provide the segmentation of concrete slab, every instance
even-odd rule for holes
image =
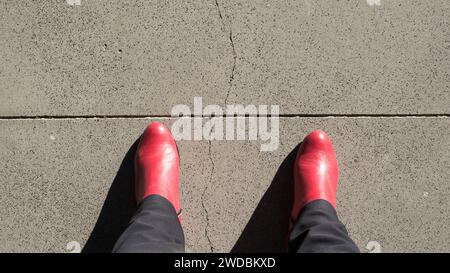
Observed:
[[[231,90],[227,99],[228,103],[251,104],[279,104],[283,113],[328,114],[394,114],[449,113],[450,97],[450,28],[448,20],[450,13],[450,2],[445,0],[429,1],[379,1],[381,5],[368,5],[374,1],[361,0],[355,1],[310,1],[218,1],[223,17],[233,41],[236,61]]]
[[[135,142],[145,127],[151,121],[144,119],[133,120],[111,119],[71,119],[69,120],[47,120],[5,121],[0,122],[1,134],[0,154],[1,162],[0,173],[3,177],[0,188],[2,195],[0,202],[2,216],[1,220],[0,251],[61,252],[66,251],[66,244],[72,241],[77,241],[88,251],[106,251],[111,249],[114,240],[129,220],[134,208],[132,193],[133,170],[132,161]],[[189,239],[186,249],[194,251],[209,251],[208,240],[204,235],[205,219],[201,201],[203,186],[209,182],[211,172],[208,151],[209,143],[205,142],[178,143],[182,159],[182,184],[184,211],[185,234]]]
[[[425,1],[381,1],[381,6],[369,6],[366,0],[350,1],[216,1],[199,2],[97,1],[81,1],[81,5],[70,6],[64,1],[3,1],[0,11],[0,77],[1,85],[0,116],[60,115],[65,116],[96,115],[166,115],[178,103],[192,104],[193,96],[202,96],[207,104],[239,103],[248,104],[280,104],[282,113],[293,114],[447,114],[450,101],[450,56],[448,16],[450,12],[450,2],[445,0]]]
[[[3,1],[0,5],[0,78],[1,86],[0,115],[21,116],[46,115],[135,115],[168,114],[174,105],[188,101],[192,103],[193,96],[203,96],[205,102],[213,103],[224,100],[229,85],[228,79],[233,60],[227,34],[223,27],[213,2],[131,1],[81,1],[81,5],[68,5],[65,0],[47,1]]]
[[[282,118],[280,123],[281,145],[275,152],[260,152],[260,143],[253,141],[181,141],[179,145],[182,162],[182,187],[185,212],[184,222],[188,251],[250,251],[256,246],[262,251],[281,251],[283,237],[278,231],[287,228],[280,219],[289,204],[289,155],[299,141],[311,130],[321,127],[329,133],[334,142],[340,165],[340,184],[338,196],[338,213],[363,252],[368,241],[377,241],[384,252],[397,251],[449,251],[450,234],[448,224],[450,205],[449,134],[450,118]],[[78,241],[87,251],[107,250],[132,212],[130,180],[132,176],[130,161],[134,142],[150,119],[36,119],[32,120],[0,120],[0,127],[0,210],[0,251],[63,252],[70,241]]]
[[[347,227],[351,236],[363,252],[370,241],[379,243],[383,252],[450,251],[450,234],[448,224],[450,205],[450,171],[448,167],[450,159],[449,130],[450,118],[289,118],[280,120],[281,144],[277,152],[259,153],[259,144],[250,142],[212,142],[214,169],[213,184],[206,192],[209,201],[206,207],[209,212],[209,232],[214,250],[221,251],[281,251],[285,237],[279,232],[288,229],[282,220],[287,218],[285,211],[290,205],[291,196],[286,181],[291,181],[291,168],[295,152],[291,152],[308,132],[320,128],[328,132],[334,144],[340,166],[340,182],[338,192],[338,214]]]

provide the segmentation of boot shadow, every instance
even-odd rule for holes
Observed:
[[[138,138],[130,148],[126,154],[112,183],[96,223],[89,237],[82,250],[83,253],[102,252],[111,252],[115,243],[127,226],[137,208],[135,200],[134,187],[134,159],[138,144]]]
[[[293,168],[297,151],[301,143],[300,142],[289,154],[283,161],[279,167],[269,187],[261,199],[247,224],[239,238],[232,249],[230,253],[242,253],[287,252],[288,248],[287,244],[288,240],[288,236],[290,215],[293,203]]]

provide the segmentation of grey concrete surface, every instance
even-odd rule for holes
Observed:
[[[219,0],[174,2],[170,1],[82,1],[80,6],[68,6],[64,0],[50,1],[0,1],[0,79],[2,86],[1,115],[16,116],[51,115],[156,115],[169,114],[173,105],[180,103],[192,103],[192,97],[201,95],[206,103],[280,104],[282,113],[323,114],[449,114],[450,57],[450,2],[446,0],[418,1],[382,0],[380,6],[369,6],[366,0],[350,1],[223,1]]]
[[[0,171],[1,177],[1,220],[0,251],[61,252],[66,251],[66,244],[75,240],[84,246],[94,228],[104,204],[108,209],[100,222],[104,221],[98,236],[109,235],[116,225],[124,224],[122,219],[114,219],[119,217],[126,218],[129,200],[133,198],[129,193],[133,182],[132,168],[121,166],[123,162],[130,165],[133,159],[125,156],[150,120],[144,119],[129,120],[119,119],[108,120],[100,119],[66,119],[62,120],[48,120],[0,121],[1,139],[0,143],[1,165]],[[184,219],[186,235],[189,239],[187,248],[197,251],[205,251],[209,250],[207,239],[204,235],[205,217],[201,201],[202,189],[210,179],[209,142],[178,143],[182,161],[181,169],[183,198],[185,206]],[[94,241],[90,249],[101,250],[109,246],[111,241],[100,238]],[[114,193],[106,201],[110,188]],[[105,245],[94,245],[98,242]]]
[[[169,125],[175,120],[168,117],[176,104],[192,105],[195,96],[201,96],[204,104],[280,105],[280,147],[272,152],[260,152],[261,141],[179,141],[185,231],[188,252],[282,251],[286,226],[285,218],[292,200],[290,192],[292,157],[295,147],[310,130],[321,128],[328,132],[334,142],[340,166],[340,185],[338,193],[338,213],[362,252],[372,240],[380,245],[383,252],[450,252],[450,107],[450,2],[446,0],[264,1],[156,1],[80,0],[81,5],[69,5],[65,0],[13,1],[2,0],[0,4],[0,193],[0,252],[67,252],[70,241],[78,242],[85,251],[107,251],[133,212],[132,157],[136,139],[149,121],[160,120]]]
[[[260,104],[276,102],[281,105],[284,113],[342,113],[353,114],[448,113],[450,102],[450,48],[449,44],[450,30],[449,20],[450,2],[445,0],[419,1],[381,1],[381,6],[369,6],[366,0],[350,1],[305,0],[298,1],[223,1],[223,12],[230,23],[237,59],[233,85],[227,102],[248,104],[253,103]]]
[[[249,233],[256,232],[255,236],[248,235],[237,250],[248,250],[265,249],[272,251],[282,237],[276,231],[284,229],[279,223],[287,205],[279,203],[289,198],[289,188],[282,186],[288,176],[281,174],[276,175],[278,170],[285,171],[281,164],[285,158],[307,133],[319,127],[329,133],[336,151],[340,169],[340,179],[337,198],[338,202],[338,214],[346,225],[351,236],[363,252],[369,241],[377,241],[384,252],[450,251],[448,224],[450,205],[450,172],[448,167],[450,163],[450,119],[446,118],[295,118],[285,118],[280,120],[281,143],[278,151],[267,153],[259,153],[259,144],[248,142],[213,142],[212,148],[215,165],[214,184],[208,188],[207,193],[213,202],[208,202],[207,207],[210,211],[209,232],[214,250],[225,251],[233,247],[236,238],[249,220],[263,194],[267,193],[249,228]],[[257,244],[261,236],[272,242],[271,246]],[[275,185],[268,191],[270,183]],[[224,232],[230,235],[224,239]],[[226,231],[221,230],[227,224]]]
[[[69,6],[62,0],[47,1],[0,1],[0,60],[0,80],[2,84],[2,99],[0,103],[0,115],[100,115],[123,114],[129,115],[168,114],[173,106],[200,94],[210,104],[218,98],[225,97],[224,91],[228,89],[228,75],[232,65],[231,51],[226,33],[221,30],[221,24],[213,1],[176,2],[168,1],[82,1],[81,6]]]
[[[340,166],[340,182],[338,194],[338,212],[353,238],[364,252],[368,241],[377,241],[384,252],[449,251],[450,234],[447,229],[450,215],[450,171],[449,118],[282,118],[280,122],[281,145],[275,152],[261,152],[258,141],[181,141],[179,145],[181,158],[184,225],[187,241],[187,250],[191,252],[205,252],[252,251],[256,245],[261,251],[279,251],[283,238],[276,232],[285,226],[279,221],[284,204],[289,198],[287,176],[276,174],[285,159],[306,134],[313,129],[322,128],[329,133],[334,143]],[[0,163],[0,214],[2,226],[0,230],[0,251],[64,252],[68,242],[75,241],[84,246],[98,221],[108,228],[101,231],[107,234],[121,215],[117,210],[111,215],[101,215],[101,208],[112,202],[112,209],[124,209],[123,201],[129,176],[122,169],[121,164],[130,148],[150,119],[42,119],[38,120],[0,120]],[[121,190],[114,189],[116,183],[122,183]],[[112,197],[107,197],[110,191],[116,191]],[[166,119],[165,123],[170,125],[171,121]]]

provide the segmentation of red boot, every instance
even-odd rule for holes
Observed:
[[[328,201],[336,209],[336,195],[338,180],[338,165],[335,153],[331,142],[326,133],[320,130],[315,130],[308,135],[304,140],[297,154],[294,167],[294,204],[291,216],[293,222],[297,219],[302,208],[307,204],[315,200],[322,199]]]
[[[174,207],[181,222],[180,211],[179,172],[179,157],[177,147],[169,129],[161,123],[153,122],[146,129],[141,137],[137,150],[135,160],[135,182],[136,200],[139,205],[147,196],[155,194],[159,195],[167,199]]]

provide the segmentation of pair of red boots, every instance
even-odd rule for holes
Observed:
[[[167,199],[173,205],[181,220],[180,212],[179,171],[179,157],[177,147],[169,129],[159,122],[153,122],[147,127],[140,140],[135,159],[136,189],[136,199],[139,205],[148,195],[157,194]],[[291,215],[293,222],[297,218],[302,208],[307,204],[315,200],[321,199],[327,201],[336,207],[336,196],[338,177],[338,165],[332,144],[327,135],[322,130],[316,130],[309,134],[304,140],[297,154],[294,169],[294,203]]]

